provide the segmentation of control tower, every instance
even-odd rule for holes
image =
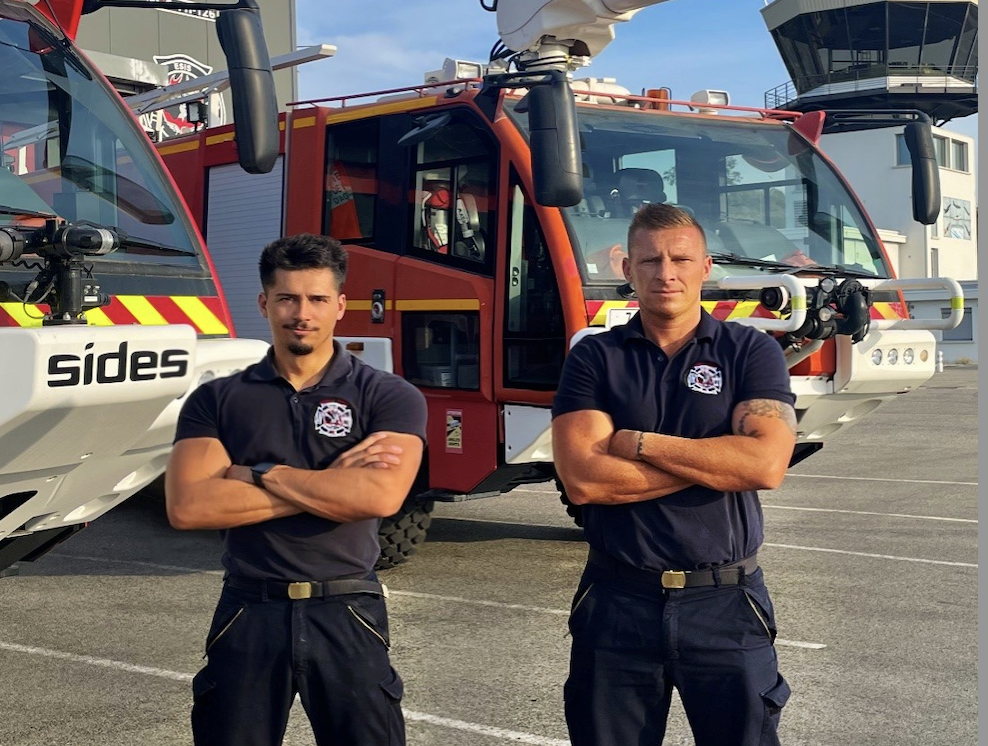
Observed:
[[[938,124],[977,112],[977,71],[978,1],[972,0],[773,0],[761,10],[792,80],[765,93],[765,107],[800,111],[854,109],[917,109],[926,113]]]

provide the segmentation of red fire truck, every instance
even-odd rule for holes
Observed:
[[[434,500],[456,501],[500,494],[518,485],[553,480],[549,409],[565,354],[583,336],[627,320],[636,306],[620,270],[630,218],[646,202],[672,202],[691,210],[706,230],[715,268],[702,302],[715,317],[755,326],[778,338],[789,360],[800,428],[794,464],[887,400],[923,384],[935,370],[934,322],[910,320],[900,292],[909,287],[942,287],[956,309],[944,327],[958,323],[963,296],[953,280],[896,280],[879,236],[854,193],[819,147],[820,135],[848,118],[729,106],[722,91],[702,91],[689,101],[672,101],[664,88],[634,96],[611,81],[569,78],[553,60],[555,42],[515,57],[516,70],[451,61],[420,86],[293,104],[283,123],[280,158],[270,177],[247,176],[234,167],[238,144],[229,127],[161,144],[159,150],[204,231],[240,333],[254,334],[256,284],[239,286],[241,272],[251,272],[260,243],[285,233],[315,232],[340,238],[350,253],[346,315],[337,328],[352,351],[420,386],[429,403],[428,453],[419,482],[400,513],[382,526],[382,567],[401,562],[424,538]],[[914,216],[931,223],[940,205],[928,125],[919,116],[903,119],[915,158]]]
[[[16,0],[0,1],[0,350],[0,572],[21,560],[32,560],[153,481],[165,469],[180,403],[198,382],[230,373],[259,358],[267,346],[255,340],[233,340],[227,309],[199,232],[149,140],[115,90],[73,43],[81,13],[112,5],[128,5],[128,0],[49,0],[37,4]],[[235,109],[240,111],[238,167],[259,173],[270,170],[277,155],[277,105],[256,5],[252,0],[229,0],[221,3],[174,3],[173,8],[221,10],[216,26],[229,63]]]

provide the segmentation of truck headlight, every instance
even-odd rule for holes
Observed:
[[[893,365],[897,364],[899,356],[899,352],[897,348],[893,348],[888,351],[887,357],[887,361],[889,365]]]
[[[877,348],[873,350],[871,357],[872,363],[877,366],[881,364],[883,357],[883,352],[881,348]]]

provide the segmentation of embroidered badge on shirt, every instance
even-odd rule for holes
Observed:
[[[338,400],[328,400],[320,403],[315,412],[314,421],[316,432],[324,436],[333,438],[346,436],[350,433],[353,426],[353,414],[351,408],[346,402]]]
[[[723,384],[723,380],[722,371],[717,367],[711,364],[705,363],[698,363],[692,367],[687,375],[686,382],[690,389],[699,393],[714,395],[721,392]]]

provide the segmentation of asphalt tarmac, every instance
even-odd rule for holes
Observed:
[[[916,392],[900,397],[833,439],[822,451],[791,470],[781,489],[763,493],[767,539],[760,556],[778,616],[780,668],[794,692],[782,715],[781,739],[788,746],[958,746],[977,743],[977,534],[977,367],[948,368]],[[220,585],[220,546],[215,532],[176,532],[167,525],[161,503],[134,497],[35,563],[21,563],[18,575],[0,580],[0,746],[117,746],[190,744],[191,678],[202,664],[202,644]],[[405,711],[409,746],[568,745],[561,692],[568,665],[567,611],[586,556],[586,545],[548,485],[538,485],[492,499],[438,506],[428,540],[413,560],[381,575],[391,591],[392,661],[406,682]],[[315,744],[301,708],[295,706],[284,743],[290,746]],[[675,703],[664,745],[692,744],[685,715]]]

